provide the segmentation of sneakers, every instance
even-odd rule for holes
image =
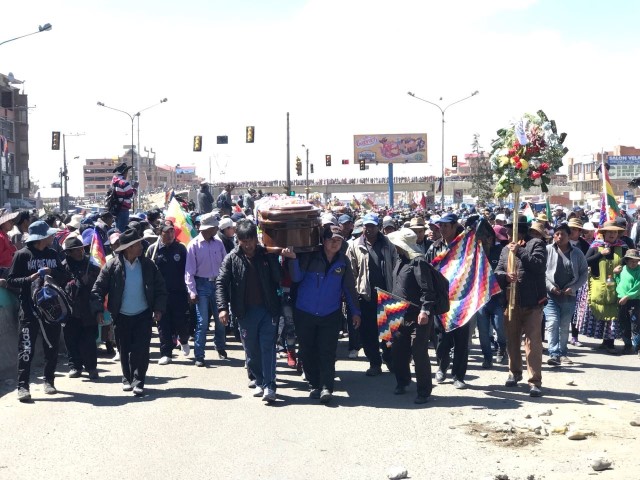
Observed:
[[[122,384],[122,390],[125,392],[129,392],[133,390],[133,387],[127,382]]]
[[[559,359],[559,360],[562,365],[573,365],[574,363],[571,359],[566,356],[561,356]]]
[[[88,372],[89,379],[94,380],[98,379],[99,377],[99,373],[97,369],[93,369]]]
[[[29,390],[25,388],[21,387],[18,390],[18,400],[23,403],[32,401],[31,400],[31,395]]]
[[[136,396],[143,396],[144,394],[144,388],[139,386],[135,386],[133,389],[133,394]]]
[[[324,404],[325,404],[329,403],[332,397],[332,394],[330,390],[326,388],[323,388],[320,394],[320,402]],[[274,400],[275,398],[275,391],[274,393]]]
[[[538,387],[534,385],[530,387],[530,390],[529,395],[532,397],[541,397],[542,395],[541,389]]]
[[[350,350],[348,354],[348,358],[351,359],[357,359],[359,354],[359,350]]]
[[[485,369],[490,369],[493,367],[493,363],[492,360],[488,359],[485,359],[482,364],[482,368]]]
[[[521,381],[523,377],[522,378],[522,374],[519,374],[515,375],[512,373],[510,373],[506,382],[505,381],[505,386],[508,387],[513,387],[517,386],[517,383]]]
[[[499,350],[496,356],[496,363],[501,364],[503,364],[506,356],[504,351],[500,350]]]
[[[115,354],[113,358],[112,357],[112,361],[117,362],[121,361],[120,360],[120,352],[117,350],[115,350]]]
[[[256,381],[255,379],[248,381],[248,388],[252,389],[257,387]]]
[[[309,393],[309,398],[314,399],[320,399],[321,395],[321,390],[316,388],[315,389],[311,389]]]
[[[228,360],[228,356],[226,350],[222,349],[218,350],[218,356],[220,360]]]
[[[159,365],[167,365],[171,362],[171,358],[167,356],[163,356],[159,359],[158,364]]]
[[[382,370],[380,366],[371,366],[370,368],[366,370],[365,375],[366,373],[366,376],[374,377],[382,374]]]
[[[187,357],[190,353],[190,347],[188,343],[184,343],[186,344],[180,344],[180,348],[183,356]]]
[[[443,371],[439,370],[436,371],[435,377],[436,381],[441,384],[442,383],[445,381],[446,375]]]
[[[255,390],[252,395],[255,397],[262,397],[264,393],[264,389],[261,386],[257,385],[255,386]]]
[[[580,347],[583,345],[581,344],[583,343],[579,342],[578,337],[572,337],[570,341],[570,342],[573,346]]]
[[[295,368],[297,363],[297,358],[295,350],[287,350],[287,363],[288,367],[293,368]]]
[[[262,401],[269,403],[275,402],[276,398],[276,391],[271,388],[267,387],[264,391],[264,394],[262,398]]]
[[[81,371],[75,368],[71,368],[68,375],[69,378],[77,378],[81,377]]]
[[[45,381],[44,385],[44,392],[45,394],[52,395],[57,393],[57,389],[54,387],[53,383]]]
[[[204,359],[196,359],[195,362],[195,366],[198,367],[205,367],[205,364]]]
[[[467,388],[467,385],[463,380],[455,379],[453,383],[454,388],[459,389],[463,389]]]
[[[552,356],[547,360],[547,364],[551,366],[560,366],[561,363],[560,358],[561,357]]]

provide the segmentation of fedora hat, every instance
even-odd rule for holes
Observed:
[[[411,229],[402,228],[402,229],[392,232],[387,235],[388,240],[395,246],[399,248],[406,253],[407,256],[411,259],[421,255],[416,243],[417,241],[417,234]]]
[[[77,215],[72,215],[70,220],[67,224],[68,227],[71,227],[76,229],[80,229],[82,220],[84,220],[84,216],[79,214],[75,214]]]
[[[583,229],[583,222],[576,218],[571,218],[568,222],[567,224],[569,228],[574,228]]]
[[[63,251],[67,252],[66,251],[79,248],[84,248],[84,244],[81,238],[76,235],[70,235],[64,240],[63,245]]]
[[[625,231],[625,229],[616,225],[617,224],[613,221],[606,221],[599,229],[599,231],[616,231],[618,232]]]
[[[119,236],[120,243],[119,247],[114,251],[121,252],[127,248],[137,243],[142,241],[142,236],[141,238],[136,229],[130,228],[123,233]]]
[[[543,236],[543,238],[547,239],[550,237],[547,233],[543,223],[538,221],[533,221],[529,227],[529,230],[532,230],[539,233]]]
[[[131,166],[129,166],[124,162],[120,164],[120,165],[113,169],[113,173],[123,174],[127,171],[133,167]]]
[[[158,237],[153,230],[149,228],[150,229],[145,229],[143,233],[143,240],[154,240],[158,238]]]
[[[622,261],[624,263],[626,263],[625,260],[630,259],[636,260],[640,260],[640,252],[636,249],[628,249],[625,254]]]
[[[207,230],[208,229],[215,228],[219,226],[219,222],[215,214],[211,213],[200,216],[200,222],[199,231]]]
[[[529,227],[529,222],[526,216],[524,215],[518,215],[517,220],[518,229],[519,228],[525,228]],[[513,227],[514,223],[513,219],[511,219],[504,227],[509,228]]]
[[[423,230],[427,229],[426,228],[426,224],[424,218],[420,217],[415,217],[411,219],[409,226],[410,229]]]

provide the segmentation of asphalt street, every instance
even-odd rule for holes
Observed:
[[[36,366],[31,374],[39,376],[32,385],[33,404],[18,403],[13,378],[3,378],[0,394],[0,478],[99,479],[145,478],[150,479],[385,479],[390,466],[404,466],[412,479],[482,479],[505,475],[510,479],[580,479],[585,478],[640,479],[639,429],[629,423],[640,416],[640,360],[636,355],[614,356],[593,351],[596,341],[570,351],[576,365],[559,368],[543,367],[543,398],[529,398],[525,383],[514,389],[505,388],[506,364],[483,371],[477,342],[471,350],[467,390],[454,390],[450,379],[435,388],[430,403],[414,406],[415,382],[404,397],[394,395],[395,380],[390,372],[371,379],[363,374],[369,364],[362,358],[348,361],[346,340],[341,340],[338,352],[336,393],[327,407],[310,398],[300,376],[286,365],[286,359],[278,359],[278,400],[271,407],[253,396],[247,384],[241,345],[228,338],[229,361],[221,361],[208,349],[208,368],[195,368],[192,359],[176,355],[170,365],[158,366],[158,337],[154,337],[146,394],[142,399],[121,391],[119,365],[104,356],[99,359],[100,380],[68,379],[65,357],[60,357],[56,385],[60,393],[49,397],[43,393],[42,366]],[[567,436],[552,431],[567,426],[588,431],[586,440],[569,440]],[[605,456],[613,462],[612,469],[596,474],[589,465],[595,456]],[[530,433],[541,426],[542,434]]]

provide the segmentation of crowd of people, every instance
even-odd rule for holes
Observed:
[[[503,209],[368,211],[354,212],[344,208],[337,214],[328,207],[319,220],[321,246],[304,253],[292,247],[268,249],[261,244],[260,217],[254,208],[259,194],[249,187],[244,195],[244,211],[230,202],[235,185],[228,185],[216,200],[203,183],[192,218],[198,234],[186,246],[176,240],[176,225],[159,209],[131,216],[127,200],[136,190],[126,181],[127,165],[114,169],[117,206],[99,213],[39,218],[34,212],[0,212],[0,285],[19,295],[18,400],[31,402],[30,369],[36,340],[41,334],[45,340],[45,394],[54,394],[59,340],[63,336],[68,356],[68,377],[99,380],[98,353],[103,347],[122,367],[122,390],[144,395],[154,325],[159,339],[159,366],[170,364],[175,354],[193,358],[195,367],[207,366],[207,334],[212,324],[217,361],[228,361],[226,344],[230,335],[243,346],[248,385],[257,397],[270,404],[277,399],[276,360],[279,354],[308,381],[310,398],[326,404],[333,398],[336,354],[341,334],[348,338],[348,359],[357,359],[362,351],[368,362],[367,377],[378,377],[385,368],[396,376],[395,395],[406,394],[412,381],[411,362],[415,365],[416,404],[428,403],[434,382],[444,383],[449,375],[455,388],[465,389],[471,339],[477,328],[484,369],[508,362],[507,387],[516,386],[524,377],[521,348],[523,344],[530,396],[542,396],[543,341],[546,337],[546,363],[553,369],[572,364],[569,345],[579,345],[579,335],[602,340],[597,348],[611,354],[637,353],[640,340],[640,253],[630,235],[633,221],[623,213],[616,220],[602,223],[579,207],[569,212],[557,206],[549,219],[543,212],[532,220],[520,213]],[[447,332],[440,321],[433,262],[470,228],[476,230],[501,289],[467,323]],[[382,291],[410,305],[389,342],[380,342],[378,327],[378,297]],[[57,286],[70,305],[66,317],[53,322],[36,292],[48,282]],[[89,257],[95,235],[103,240],[107,261],[101,269]],[[434,346],[436,371],[432,377],[429,347]],[[614,347],[616,339],[622,339],[622,349]]]

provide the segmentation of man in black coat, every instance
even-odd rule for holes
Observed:
[[[200,185],[200,190],[197,195],[198,212],[201,214],[210,213],[213,209],[214,199],[210,191],[208,182],[204,181]]]

